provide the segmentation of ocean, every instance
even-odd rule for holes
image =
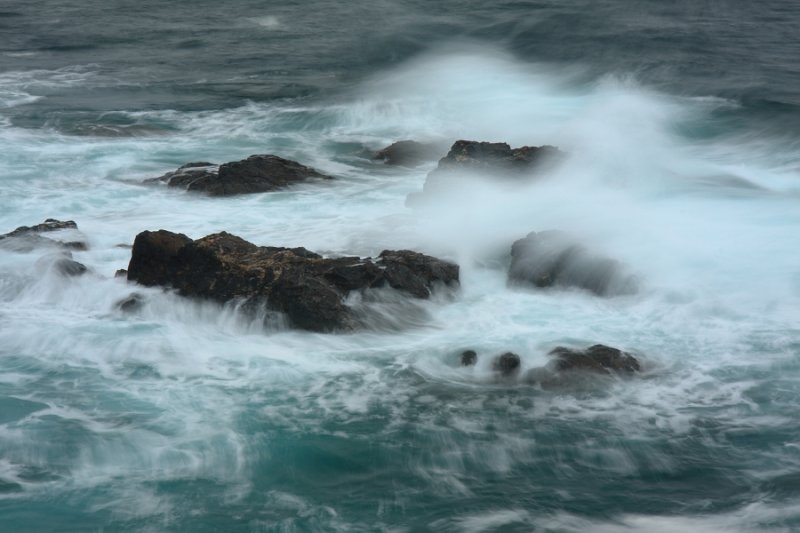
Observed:
[[[2,0],[0,12],[0,234],[50,218],[75,221],[89,248],[71,253],[89,272],[75,278],[59,274],[52,251],[0,248],[0,532],[292,532],[296,531],[789,532],[800,530],[800,261],[800,5],[796,2],[566,0],[562,1],[385,0],[344,2],[251,0],[172,2],[149,0]],[[377,256],[384,249],[412,249],[457,262],[461,280],[458,291],[385,309],[370,328],[344,333],[312,333],[250,315],[237,307],[190,299],[114,276],[128,264],[135,235],[160,228],[198,238],[223,230],[264,246],[302,246],[325,255]],[[493,179],[465,182],[423,206],[406,205],[407,195],[420,191],[436,159],[415,167],[387,166],[369,154],[403,138],[449,146],[458,139],[557,146],[566,157],[539,178],[515,188]],[[621,262],[640,280],[637,294],[604,298],[576,289],[534,290],[506,282],[511,244],[530,231],[565,230],[590,249]],[[217,198],[141,183],[192,161],[233,162],[254,154],[274,154],[308,164],[336,179],[267,193]],[[547,364],[551,348],[601,343],[629,351],[642,361],[642,373],[557,388],[495,378],[491,355],[513,350],[525,371]],[[137,313],[125,313],[116,305],[136,292],[144,303]],[[475,367],[461,367],[459,355],[468,348],[479,352]]]

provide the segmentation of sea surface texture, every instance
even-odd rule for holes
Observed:
[[[89,248],[70,252],[89,271],[76,277],[61,274],[52,249],[0,247],[0,532],[517,532],[792,532],[800,529],[800,3],[795,1],[453,0],[292,1],[2,0],[0,4],[0,234],[52,218],[75,221]],[[280,317],[187,298],[113,276],[129,263],[134,237],[160,228],[197,238],[224,230],[262,246],[301,246],[326,255],[377,256],[383,249],[419,251],[460,264],[460,288],[417,301],[384,292],[350,295],[352,306],[371,300],[367,327],[352,332],[318,333],[293,329]],[[443,157],[458,139],[557,146],[565,156],[536,179],[514,184],[491,176],[453,181],[424,202],[406,202],[438,164],[436,158],[411,168],[371,160],[371,153],[403,138],[437,144]],[[543,289],[508,283],[511,244],[532,231],[565,230],[590,252],[619,261],[636,280],[637,291],[608,297],[568,286]],[[278,154],[335,177],[267,193],[217,198],[142,182],[192,161],[233,162],[253,154]],[[554,346],[583,348],[600,343],[629,351],[641,361],[641,373],[551,384],[496,377],[491,357],[509,350],[521,356],[521,376],[548,363]],[[127,313],[116,304],[136,291],[140,309]],[[459,355],[469,348],[479,354],[475,367],[461,367]]]

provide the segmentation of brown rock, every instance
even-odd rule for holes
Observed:
[[[380,287],[386,285],[420,298],[427,298],[436,284],[458,284],[458,266],[429,256],[408,251],[384,251],[377,262],[357,257],[325,258],[304,248],[259,247],[236,236],[223,232],[193,240],[184,235],[160,230],[155,232],[145,231],[136,236],[128,269],[128,279],[149,286],[175,287],[181,295],[211,299],[221,302],[238,299],[254,302],[265,301],[271,308],[284,312],[295,326],[314,331],[348,330],[356,326],[351,310],[343,301],[350,291]]]

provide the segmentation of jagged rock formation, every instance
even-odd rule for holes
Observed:
[[[325,258],[304,248],[260,247],[236,236],[223,232],[193,240],[182,234],[161,230],[141,232],[135,239],[127,275],[129,280],[148,286],[162,286],[176,288],[181,295],[205,298],[222,302],[238,299],[256,303],[261,302],[286,314],[295,327],[317,331],[348,330],[357,326],[351,310],[345,303],[345,298],[350,291],[387,286],[418,298],[428,298],[436,285],[454,285],[458,283],[459,271],[458,265],[416,252],[406,250],[382,252],[376,260],[353,257]]]

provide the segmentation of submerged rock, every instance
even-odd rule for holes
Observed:
[[[460,359],[462,366],[474,366],[477,362],[477,353],[473,350],[466,350],[462,352]]]
[[[619,261],[593,254],[560,231],[544,231],[539,233],[533,232],[513,244],[511,252],[511,263],[509,271],[509,281],[531,285],[540,288],[559,286],[564,287],[576,287],[588,290],[600,296],[631,294],[637,292],[637,281],[635,277],[625,272],[625,267]]]
[[[317,331],[345,330],[354,328],[357,324],[351,309],[345,304],[345,297],[350,291],[388,286],[419,298],[428,298],[436,284],[453,285],[458,283],[459,269],[457,265],[412,251],[383,251],[377,261],[355,257],[325,258],[304,248],[261,247],[222,231],[194,241],[185,235],[160,230],[143,232],[136,236],[128,269],[128,279],[147,286],[162,286],[175,288],[182,295],[224,302],[235,299],[265,303],[271,308],[284,312],[295,327]]]
[[[56,246],[61,248],[80,251],[88,249],[88,245],[78,230],[77,224],[73,221],[61,221],[56,219],[48,218],[42,223],[32,226],[21,226],[6,234],[0,235],[0,245],[4,248],[22,252],[27,252],[40,247]],[[43,233],[53,234],[57,238],[44,236]]]
[[[127,297],[116,302],[115,301],[114,307],[125,313],[132,313],[140,311],[144,305],[145,301],[144,297],[139,293],[134,292]]]
[[[71,277],[76,277],[84,274],[89,271],[86,266],[74,260],[70,257],[63,257],[54,262],[53,266],[60,275]]]
[[[623,374],[630,374],[642,370],[639,361],[630,354],[613,347],[597,344],[583,350],[579,350],[562,347],[557,347],[550,351],[549,355],[555,358],[552,364],[553,369],[560,372],[580,370],[593,372],[606,373],[611,372]]]
[[[422,143],[411,140],[398,141],[375,153],[373,159],[381,160],[388,165],[395,165],[411,167],[420,165],[420,164],[437,159],[443,151],[439,145]]]
[[[61,250],[54,252],[45,254],[36,261],[35,266],[39,273],[44,274],[52,272],[64,277],[77,277],[87,273],[89,270],[85,265],[73,259],[72,252],[68,250]]]
[[[158,178],[146,180],[145,183],[162,182],[171,187],[179,187],[189,191],[202,192],[212,196],[230,196],[242,194],[269,192],[311,179],[327,180],[332,178],[300,163],[273,155],[253,155],[244,160],[226,163],[218,166],[207,162],[199,162],[189,163]]]
[[[519,371],[521,363],[520,356],[512,352],[506,352],[496,357],[492,364],[492,369],[501,375],[506,377],[514,375]]]

